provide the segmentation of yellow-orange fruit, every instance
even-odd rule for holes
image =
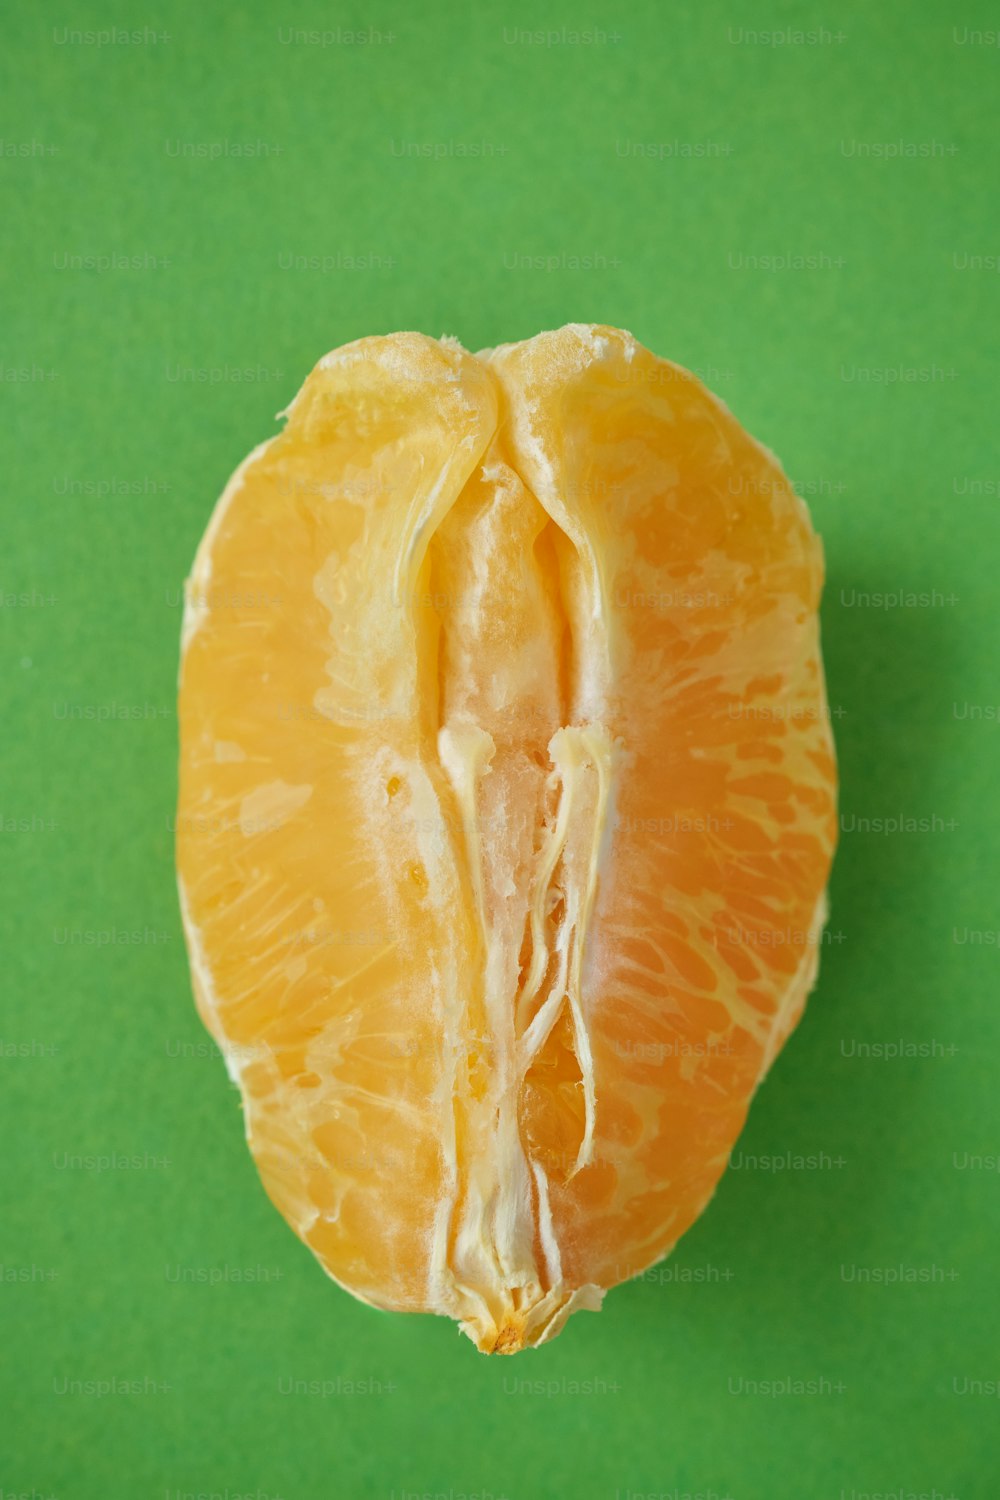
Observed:
[[[836,774],[817,631],[823,555],[804,506],[773,459],[693,376],[610,327],[576,325],[475,355],[412,332],[359,340],[323,358],[290,406],[284,428],[241,465],[216,508],[189,581],[183,640],[178,861],[181,898],[198,1006],[242,1091],[248,1140],[268,1194],[332,1278],[378,1307],[452,1316],[484,1351],[511,1352],[552,1338],[575,1308],[597,1308],[606,1289],[662,1259],[708,1203],[763,1076],[799,1017],[815,975],[836,826]]]

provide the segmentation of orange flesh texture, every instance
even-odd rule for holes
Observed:
[[[190,583],[181,692],[182,747],[178,863],[198,1004],[242,1088],[250,1144],[269,1195],[333,1277],[376,1306],[453,1315],[482,1350],[508,1352],[553,1337],[570,1313],[664,1256],[711,1198],[759,1082],[799,1016],[814,979],[835,828],[835,769],[817,632],[823,556],[805,510],[774,461],[694,378],[612,329],[577,325],[478,357],[412,333],[362,340],[321,361],[292,405],[285,429],[237,471],[205,539]]]

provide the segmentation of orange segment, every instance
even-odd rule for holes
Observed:
[[[589,1198],[585,1173],[553,1184],[554,1223],[574,1274],[605,1283],[639,1271],[666,1252],[706,1204],[744,1119],[752,1091],[799,1013],[814,978],[826,880],[835,834],[832,748],[820,665],[817,614],[823,559],[804,507],[773,460],[691,374],[653,356],[620,330],[575,326],[493,352],[490,362],[503,388],[510,430],[524,480],[577,547],[576,587],[566,595],[576,661],[573,719],[601,721],[621,747],[608,849],[591,930],[583,1005],[590,1018],[597,1098],[627,1097],[632,1129],[623,1141],[614,1110],[598,1114],[594,1150],[606,1183],[599,1213]]]
[[[181,686],[180,886],[198,1004],[242,1088],[249,1141],[268,1193],[333,1278],[377,1306],[451,1315],[484,1351],[511,1352],[554,1336],[575,1307],[598,1307],[605,1290],[664,1256],[709,1200],[762,1077],[799,1016],[814,979],[835,830],[835,770],[816,626],[823,557],[806,512],[774,461],[694,378],[613,329],[575,325],[475,357],[413,333],[359,341],[322,360],[291,407],[285,429],[237,471],[204,538],[189,587]]]
[[[283,433],[254,454],[230,485],[199,553],[190,587],[182,686],[182,753],[178,859],[202,1015],[222,1046],[229,1048],[245,1097],[248,1138],[271,1198],[327,1265],[367,1301],[417,1309],[426,1303],[430,1247],[438,1230],[448,1110],[443,1097],[444,1025],[472,937],[441,808],[442,769],[427,752],[426,716],[434,710],[422,676],[435,651],[436,616],[415,602],[429,575],[425,549],[433,528],[461,492],[495,426],[495,399],[485,372],[469,357],[414,335],[362,341],[321,363],[293,404]],[[447,935],[441,931],[430,889],[452,914]]]

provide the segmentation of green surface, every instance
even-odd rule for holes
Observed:
[[[636,4],[593,11],[388,3],[340,12],[304,2],[290,8],[26,6],[8,16],[1,65],[3,544],[3,924],[0,1491],[51,1497],[387,1497],[429,1492],[520,1500],[700,1494],[737,1500],[857,1500],[871,1491],[976,1500],[999,1493],[997,1378],[998,1109],[997,775],[998,267],[996,7],[860,3],[814,12]],[[192,1009],[171,869],[180,585],[220,487],[324,351],[360,335],[402,328],[455,333],[472,349],[575,320],[609,321],[700,372],[801,483],[826,542],[825,646],[843,777],[843,830],[822,979],[805,1020],[756,1102],[736,1170],[662,1273],[610,1293],[601,1316],[578,1315],[555,1345],[512,1361],[483,1359],[445,1320],[377,1315],[330,1285],[266,1200],[243,1144],[237,1101]],[[597,41],[527,42],[517,34],[533,26],[599,28]],[[140,42],[74,39],[107,26],[151,29]],[[749,1382],[812,1381],[814,1393],[751,1394]],[[806,42],[751,34],[792,25],[824,30]],[[139,934],[139,942],[65,942],[71,932]],[[777,1172],[748,1162],[787,1152],[813,1159]],[[289,40],[289,28],[342,30],[329,44]],[[381,36],[361,45],[342,34],[365,26]],[[913,1056],[863,1055],[888,1042]]]

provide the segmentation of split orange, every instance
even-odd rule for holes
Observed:
[[[359,340],[322,359],[288,410],[283,430],[244,461],[218,504],[189,580],[183,644],[178,868],[197,1004],[242,1093],[247,1136],[267,1192],[331,1277],[379,1308],[449,1315],[487,1352],[513,1352],[552,1338],[575,1308],[598,1308],[605,1290],[663,1258],[710,1201],[760,1081],[799,1018],[815,977],[836,828],[836,773],[817,630],[823,554],[805,508],[774,459],[693,376],[610,327],[576,325],[477,355],[411,332]]]

